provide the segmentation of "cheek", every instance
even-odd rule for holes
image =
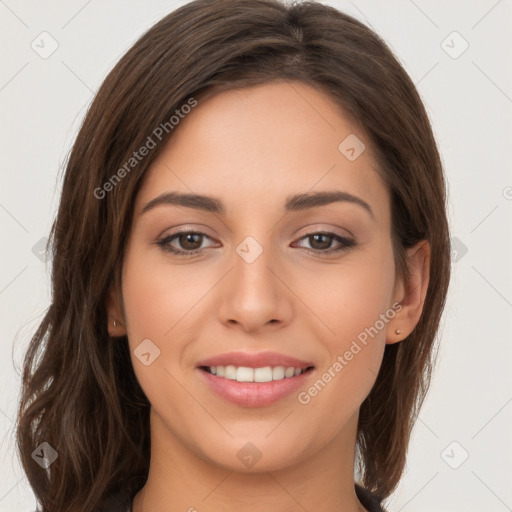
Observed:
[[[158,340],[161,345],[172,336],[173,331],[181,330],[187,322],[187,313],[200,299],[204,292],[195,277],[191,282],[191,272],[186,270],[186,266],[167,265],[160,260],[158,264],[145,257],[142,251],[134,250],[126,255],[123,273],[123,297],[129,333],[134,342],[147,338]]]
[[[328,265],[316,271],[314,280],[301,281],[303,287],[301,294],[307,297],[306,302],[311,311],[324,326],[325,337],[332,349],[342,350],[350,340],[357,337],[360,333],[373,326],[389,308],[394,286],[394,262],[390,246],[387,250],[381,251],[376,250],[374,254],[355,254],[339,265],[332,266]],[[385,329],[379,321],[380,332],[385,337]]]
[[[396,313],[390,306],[394,282],[394,263],[391,247],[386,247],[384,243],[382,250],[356,258],[352,258],[349,263],[335,270],[331,268],[315,276],[315,292],[309,295],[307,303],[316,316],[315,323],[320,319],[322,343],[330,358],[320,372],[318,390],[311,390],[312,394],[322,394],[318,401],[326,407],[340,399],[351,410],[359,405],[369,393],[378,374],[385,347],[387,325]],[[329,390],[323,391],[323,385]],[[345,414],[340,408],[339,414]]]
[[[133,367],[139,383],[153,405],[163,404],[173,402],[179,394],[179,387],[164,371],[174,374],[175,368],[180,365],[185,343],[183,333],[193,329],[194,309],[204,292],[190,281],[191,273],[185,274],[185,267],[165,265],[165,259],[160,258],[159,262],[153,261],[142,248],[135,247],[127,251],[123,267],[123,299],[129,343]],[[150,353],[144,362],[144,355]]]

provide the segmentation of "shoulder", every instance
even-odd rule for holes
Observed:
[[[376,495],[372,493],[356,483],[355,488],[356,494],[359,500],[368,512],[386,512],[381,503],[381,499]]]

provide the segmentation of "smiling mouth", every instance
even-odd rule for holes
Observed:
[[[256,368],[240,366],[228,365],[226,366],[200,366],[199,369],[217,377],[246,383],[262,383],[274,381],[278,381],[292,378],[309,372],[313,370],[315,366],[309,366],[305,368],[301,368],[280,366],[268,366]]]

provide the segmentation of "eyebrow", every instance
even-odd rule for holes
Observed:
[[[375,219],[374,214],[369,204],[360,198],[347,192],[337,191],[326,191],[322,192],[308,193],[299,194],[287,197],[284,207],[284,212],[295,212],[339,202],[347,202],[361,206]],[[225,208],[223,204],[219,199],[209,196],[194,194],[185,194],[177,192],[168,192],[160,195],[149,201],[141,211],[141,215],[154,208],[161,205],[174,205],[197,209],[216,214],[225,214]]]

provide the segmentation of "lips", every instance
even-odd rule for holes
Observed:
[[[299,368],[304,370],[310,367],[314,367],[313,363],[280,353],[268,351],[255,353],[243,352],[230,352],[218,355],[201,361],[197,363],[197,367],[225,366],[232,365],[238,367],[242,366],[252,368],[259,368],[269,366],[279,366]]]
[[[196,368],[198,378],[217,396],[238,406],[248,408],[266,407],[280,402],[280,401],[290,397],[301,388],[307,387],[308,383],[315,379],[316,369],[310,369],[298,375],[278,380],[274,380],[267,382],[241,382],[211,374],[201,368]]]

